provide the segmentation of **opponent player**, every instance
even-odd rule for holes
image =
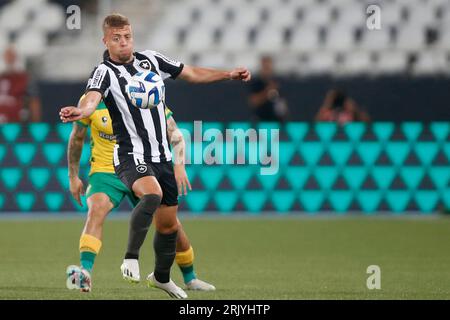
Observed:
[[[130,257],[137,253],[144,240],[156,209],[161,205],[161,209],[155,216],[155,226],[156,230],[154,239],[155,269],[147,278],[150,284],[165,291],[174,298],[187,298],[187,294],[170,279],[170,269],[175,257],[178,228],[176,215],[177,199],[177,187],[171,162],[171,154],[168,144],[166,123],[163,102],[154,108],[144,110],[135,108],[127,96],[125,88],[128,78],[140,71],[151,70],[160,75],[163,79],[179,77],[184,80],[195,83],[207,83],[224,80],[250,80],[252,74],[245,68],[238,68],[228,71],[189,66],[168,58],[157,52],[149,50],[133,53],[133,39],[131,26],[127,18],[119,14],[112,14],[105,18],[103,24],[103,41],[109,53],[110,58],[104,61],[95,68],[87,84],[86,96],[77,107],[69,106],[61,109],[60,117],[63,122],[80,120],[89,117],[95,110],[102,98],[110,113],[117,142],[114,151],[114,162],[115,172],[126,186],[140,199],[131,214],[128,253]]]
[[[79,162],[86,134],[89,127],[91,128],[91,169],[89,175],[89,184],[87,192],[88,216],[80,240],[80,267],[72,265],[67,268],[67,288],[72,289],[80,289],[84,292],[89,292],[92,287],[92,271],[96,255],[100,252],[101,245],[103,224],[107,214],[121,203],[122,199],[126,196],[134,206],[139,201],[126,187],[115,174],[112,162],[115,139],[112,128],[110,114],[102,101],[90,117],[74,123],[68,146],[68,159],[70,190],[74,197],[81,206],[80,196],[84,193],[84,187],[79,175]],[[180,268],[187,289],[206,291],[215,290],[215,287],[197,278],[194,269],[194,253],[189,240],[178,220],[179,228],[175,260]],[[165,108],[168,131],[168,138],[175,154],[174,169],[175,177],[177,182],[179,195],[187,194],[187,188],[191,189],[184,165],[185,144],[182,134],[178,128],[169,108]],[[133,282],[140,282],[139,266],[137,258],[135,259],[124,259],[121,269],[124,278]]]

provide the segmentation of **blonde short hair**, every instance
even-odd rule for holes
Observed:
[[[127,17],[121,14],[117,13],[113,13],[105,17],[102,27],[103,29],[104,34],[108,28],[121,28],[125,26],[130,25],[130,23]]]

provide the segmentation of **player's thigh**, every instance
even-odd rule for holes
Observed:
[[[159,194],[162,198],[162,191],[156,178],[151,165],[147,164],[141,164],[135,165],[135,163],[131,161],[126,161],[128,162],[123,162],[116,166],[115,169],[117,175],[126,187],[134,193],[136,197],[140,198],[146,194]]]
[[[89,210],[95,212],[103,212],[108,208],[108,212],[119,205],[126,194],[127,190],[123,184],[120,180],[115,174],[111,173],[95,173],[89,177],[89,183],[87,191],[88,202]]]
[[[158,172],[158,181],[160,186],[162,190],[162,194],[163,194],[161,202],[162,205],[173,206],[178,206],[178,189],[173,169],[173,164],[170,162],[166,163],[162,163],[152,164],[152,167],[155,172]]]

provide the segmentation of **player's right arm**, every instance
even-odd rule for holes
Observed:
[[[68,144],[68,161],[69,181],[70,191],[75,200],[82,206],[81,197],[84,193],[84,188],[83,183],[79,177],[79,164],[85,137],[87,132],[87,127],[84,126],[77,122],[74,122],[72,130]]]
[[[64,123],[71,122],[87,118],[95,111],[97,106],[100,102],[102,98],[102,94],[97,91],[88,91],[85,96],[79,103],[78,107],[72,106],[68,106],[61,109],[60,114],[61,121]]]
[[[86,95],[82,98],[78,104],[78,107],[72,106],[68,106],[61,109],[60,113],[60,117],[62,122],[70,122],[87,118],[95,111],[98,104],[99,104],[105,93],[109,88],[110,84],[110,78],[108,70],[106,66],[102,64],[98,65],[91,74],[86,87]]]

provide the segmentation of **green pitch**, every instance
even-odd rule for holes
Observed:
[[[216,219],[202,218],[184,219],[184,225],[194,247],[196,255],[196,269],[199,277],[214,284],[218,290],[212,293],[188,292],[190,299],[450,299],[450,218],[438,217],[412,219],[398,218],[344,218],[324,219]],[[28,221],[14,220],[0,220],[0,240],[2,256],[0,266],[0,299],[168,299],[164,292],[146,287],[145,283],[133,285],[122,280],[119,269],[126,244],[127,230],[127,221],[114,219],[107,221],[104,231],[103,249],[97,259],[93,274],[93,292],[86,294],[65,289],[65,267],[70,264],[78,264],[78,242],[83,220],[33,220]],[[152,232],[145,242],[141,257],[141,277],[145,278],[153,266]],[[381,269],[381,290],[368,290],[366,286],[367,275],[366,270],[369,265],[378,265]],[[178,268],[174,267],[172,272],[173,278],[178,284],[182,283]]]

